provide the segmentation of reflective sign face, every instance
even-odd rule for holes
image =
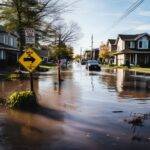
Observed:
[[[39,65],[42,61],[43,60],[39,57],[41,56],[39,56],[30,48],[28,49],[23,53],[19,59],[19,63],[23,65],[29,72],[33,72]]]
[[[35,37],[35,30],[32,28],[26,28],[25,31],[25,36],[28,37]]]
[[[25,36],[26,44],[35,44],[35,30],[32,28],[26,28],[25,31]]]

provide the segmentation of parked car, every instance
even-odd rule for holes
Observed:
[[[101,68],[99,62],[95,60],[88,60],[86,64],[86,69],[90,71],[101,71]]]
[[[81,65],[86,65],[87,61],[85,60],[81,60]]]

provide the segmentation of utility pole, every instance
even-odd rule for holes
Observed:
[[[91,40],[91,46],[92,58],[93,60],[95,57],[95,55],[93,49],[93,43],[94,43],[93,39],[93,35],[92,33]]]
[[[82,48],[80,48],[80,62],[82,59]]]

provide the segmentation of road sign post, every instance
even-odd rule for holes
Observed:
[[[33,79],[33,73],[31,71],[30,76],[30,88],[32,92],[34,92],[34,88]]]
[[[22,65],[25,69],[29,71],[30,75],[30,79],[31,91],[34,91],[33,80],[33,72],[39,65],[42,61],[42,60],[38,54],[36,54],[36,53],[32,48],[28,48],[20,57],[19,59],[19,63],[22,64]]]

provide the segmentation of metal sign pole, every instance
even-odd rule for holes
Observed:
[[[34,92],[34,88],[33,79],[33,74],[34,73],[30,72],[30,88],[32,92]]]

